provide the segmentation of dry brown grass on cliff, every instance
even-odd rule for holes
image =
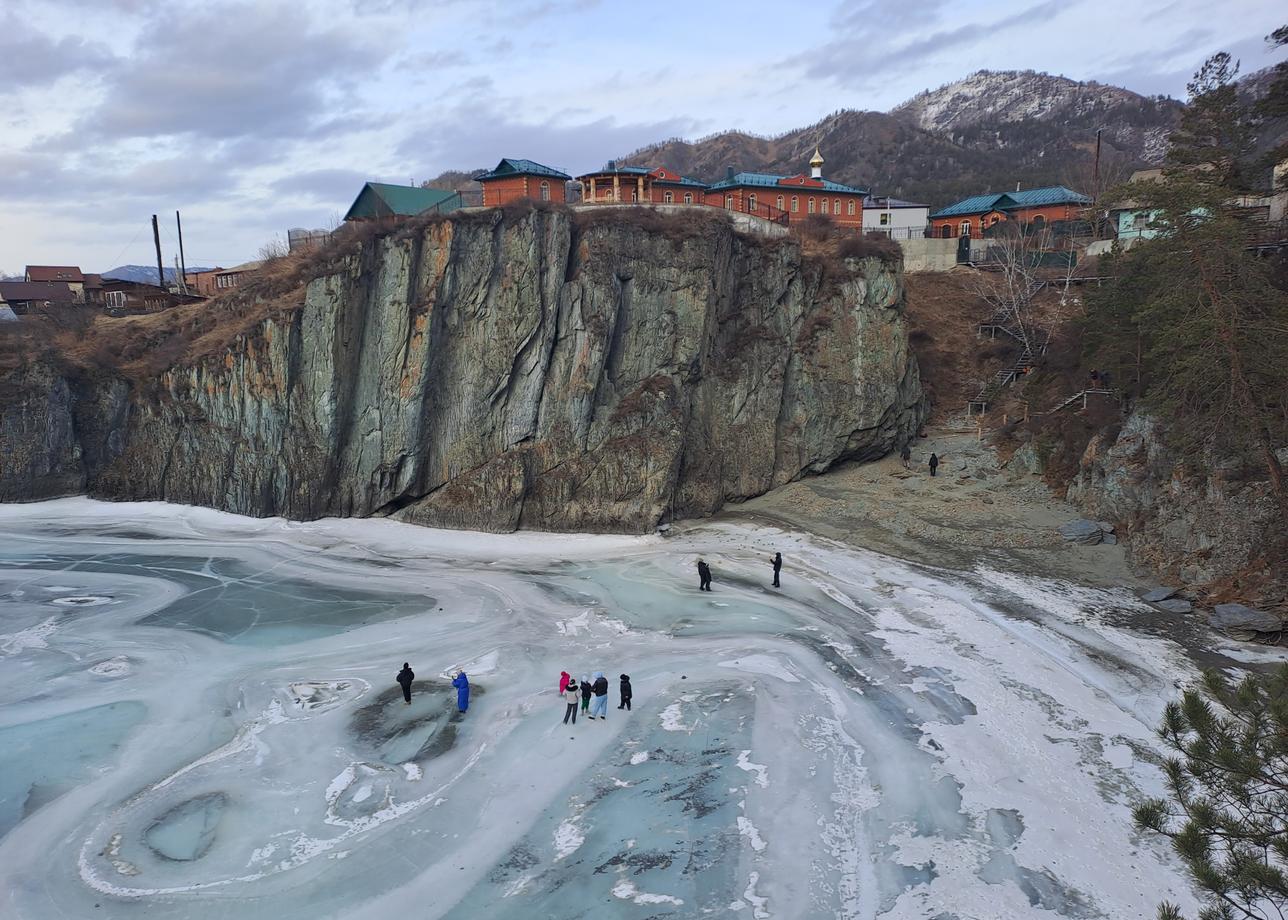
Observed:
[[[689,209],[661,210],[649,207],[627,206],[584,207],[572,212],[573,225],[580,233],[602,226],[632,226],[677,243],[704,237],[718,229],[726,220],[725,215],[716,209],[695,206]]]
[[[939,424],[962,411],[971,390],[994,369],[990,366],[1001,359],[988,356],[976,334],[977,324],[991,312],[974,291],[965,272],[954,271],[949,273],[906,274],[905,279],[910,345],[918,360],[923,387],[931,401],[931,424]]]

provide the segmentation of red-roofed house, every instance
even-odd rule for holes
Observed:
[[[77,266],[48,266],[30,265],[26,267],[24,280],[28,282],[64,282],[69,286],[76,302],[84,302],[85,276]]]

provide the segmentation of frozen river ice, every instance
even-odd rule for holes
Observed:
[[[1178,645],[1131,628],[1131,596],[981,569],[969,577],[931,570],[800,534],[730,523],[694,527],[671,539],[438,532],[382,521],[255,521],[188,507],[71,500],[0,508],[0,916],[7,918],[513,918],[576,917],[1143,918],[1164,898],[1193,908],[1193,893],[1165,848],[1132,832],[1130,804],[1162,789],[1154,727],[1164,704],[1196,672]],[[610,676],[609,718],[563,726],[558,672]],[[456,714],[450,674],[463,666],[474,688],[468,714]],[[713,565],[716,590],[699,594],[693,564],[700,553]],[[418,675],[407,707],[393,678],[405,659]],[[769,587],[768,557],[778,548],[787,560],[782,590]],[[617,710],[617,675],[634,682],[634,711]]]

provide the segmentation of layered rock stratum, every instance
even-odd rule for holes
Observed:
[[[242,514],[297,518],[386,515],[426,525],[501,531],[517,529],[641,532],[669,519],[697,516],[845,461],[880,457],[916,433],[927,411],[915,359],[908,346],[901,268],[896,260],[807,256],[797,241],[740,234],[718,213],[668,218],[613,208],[593,215],[543,207],[472,212],[391,229],[320,262],[316,275],[217,350],[182,345],[152,380],[111,372],[71,373],[55,362],[28,362],[10,374],[0,428],[0,500],[32,500],[79,492],[110,499],[156,499],[209,506]]]

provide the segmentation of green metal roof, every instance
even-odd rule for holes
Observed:
[[[739,172],[707,187],[713,191],[744,186],[779,187],[783,189],[818,192],[822,191],[841,192],[867,195],[868,189],[853,187],[825,179],[809,179],[810,182],[822,182],[822,187],[814,185],[781,185],[781,181],[795,177],[745,172]]]
[[[1072,204],[1083,205],[1091,203],[1091,198],[1060,185],[1012,192],[974,196],[958,202],[930,215],[931,218],[987,213],[996,210],[1001,211],[1055,204]]]
[[[477,177],[475,181],[483,181],[517,175],[535,175],[571,181],[572,177],[563,172],[527,159],[503,158],[494,170]]]
[[[453,205],[448,199],[457,198],[456,206],[446,208],[451,211],[460,206],[458,193],[450,190],[366,182],[346,214],[344,220],[383,217],[394,215],[413,216],[440,205]]]

